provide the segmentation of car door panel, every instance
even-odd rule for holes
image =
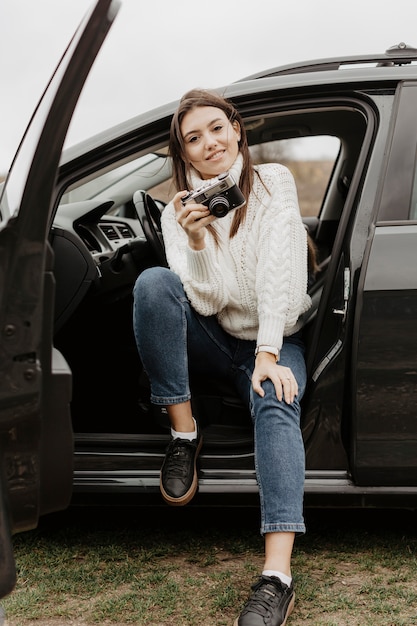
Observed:
[[[395,226],[377,225],[373,238],[364,283],[358,337],[357,380],[357,396],[354,459],[355,478],[360,484],[417,485],[417,425],[416,414],[417,392],[417,329],[417,225],[405,224]]]
[[[417,486],[417,427],[416,410],[417,388],[417,270],[417,225],[412,220],[412,200],[416,177],[417,130],[415,122],[417,106],[417,82],[406,81],[398,85],[394,110],[396,115],[389,139],[382,187],[374,226],[370,230],[366,253],[359,283],[358,313],[355,322],[356,382],[357,390],[353,424],[352,469],[356,482],[361,485]]]
[[[11,533],[35,527],[41,514],[66,507],[71,496],[73,444],[69,416],[69,405],[71,394],[71,372],[65,361],[52,347],[52,331],[55,290],[53,274],[53,258],[47,241],[54,201],[54,186],[63,144],[80,91],[117,12],[118,3],[110,0],[97,0],[78,29],[39,104],[13,162],[1,195],[0,252],[0,435],[2,512],[3,518],[0,527],[0,543],[5,560],[0,571],[0,593],[4,595],[13,588],[15,580],[10,543]]]
[[[307,343],[311,343],[311,350],[307,355],[307,364],[310,381],[303,403],[303,435],[305,443],[307,470],[348,470],[348,465],[345,444],[343,440],[343,424],[344,392],[346,379],[345,314],[341,315],[336,311],[347,311],[345,280],[345,257],[343,253],[335,270],[331,267],[329,274],[325,277],[326,285],[321,297],[317,319],[315,323],[315,336],[307,338]]]

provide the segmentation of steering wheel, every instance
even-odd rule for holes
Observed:
[[[161,227],[161,212],[158,206],[151,196],[145,191],[139,190],[134,193],[133,200],[138,218],[146,238],[156,256],[159,265],[166,267],[168,266],[166,257],[164,244]]]

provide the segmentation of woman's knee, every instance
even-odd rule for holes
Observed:
[[[167,268],[158,266],[144,270],[138,277],[135,283],[133,291],[134,300],[137,304],[140,302],[151,304],[153,303],[151,302],[160,303],[164,294],[176,284],[181,284],[178,276]]]
[[[253,418],[255,422],[261,422],[265,424],[273,424],[271,423],[284,424],[299,425],[301,412],[300,399],[297,395],[292,403],[287,403],[284,399],[278,400],[275,387],[271,380],[267,380],[262,383],[265,396],[261,397],[251,388],[251,399]]]

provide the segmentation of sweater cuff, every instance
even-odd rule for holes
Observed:
[[[285,321],[272,316],[262,316],[259,321],[259,328],[257,336],[257,345],[267,345],[276,347],[280,353],[282,347]]]
[[[211,255],[210,251],[206,248],[196,251],[187,246],[186,251],[188,268],[191,279],[200,282],[208,282],[213,274],[213,268]]]

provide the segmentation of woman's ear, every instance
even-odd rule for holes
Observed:
[[[236,133],[237,133],[237,138],[239,142],[241,138],[241,130],[239,122],[236,120],[235,119],[232,123],[232,125]]]

